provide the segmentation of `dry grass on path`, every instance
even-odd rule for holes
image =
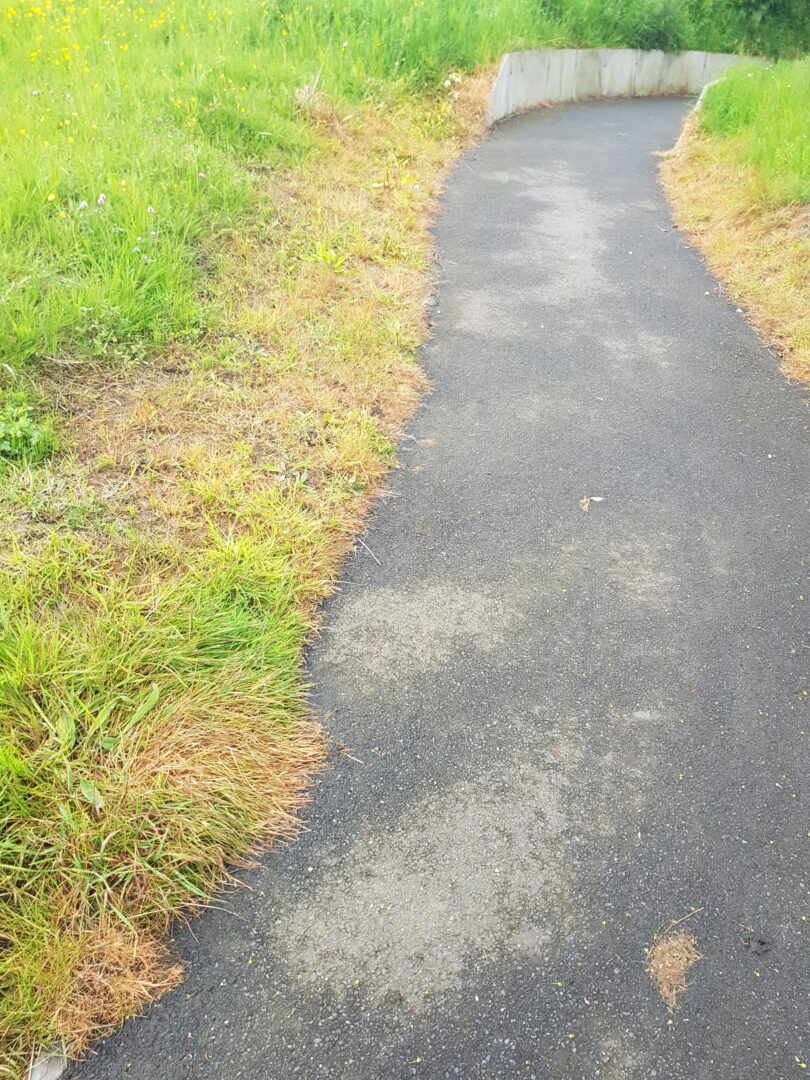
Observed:
[[[784,374],[810,385],[810,218],[807,205],[775,206],[765,198],[755,170],[740,163],[733,141],[703,133],[693,112],[675,148],[664,157],[661,167],[661,178],[674,211],[675,222],[701,252],[731,298],[745,309],[747,316],[769,344],[780,352]]]
[[[702,959],[697,947],[696,939],[690,931],[681,930],[666,933],[656,941],[647,952],[645,960],[653,983],[671,1012],[677,1009],[679,996],[687,989],[686,974],[693,964]]]

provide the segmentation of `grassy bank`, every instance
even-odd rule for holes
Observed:
[[[297,6],[235,0],[227,7],[100,0],[84,7],[45,0],[9,6],[1,18],[0,82],[10,118],[0,135],[4,182],[0,211],[0,1075],[18,1076],[36,1047],[64,1038],[75,1050],[180,978],[163,942],[171,915],[204,902],[229,865],[254,844],[290,834],[306,783],[323,764],[323,735],[307,718],[298,671],[302,646],[379,479],[390,466],[396,437],[424,387],[413,356],[421,340],[430,256],[427,226],[443,170],[478,131],[486,77],[471,74],[509,48],[541,44],[795,48],[779,19],[762,25],[725,0],[548,4],[523,1],[341,0]]]
[[[317,601],[328,592],[374,485],[391,464],[392,443],[424,384],[412,357],[420,340],[429,255],[425,225],[440,173],[464,134],[463,101],[453,122],[446,99],[379,110],[356,104],[350,114],[316,98],[308,103],[313,144],[305,170],[254,171],[257,207],[228,237],[217,257],[217,329],[137,355],[75,357],[29,366],[26,384],[52,411],[61,449],[37,463],[22,457],[5,461],[0,512],[5,544],[0,566],[3,635],[0,644],[0,796],[2,800],[0,940],[0,1058],[13,1076],[33,1047],[64,1037],[80,1050],[89,1036],[137,1008],[179,977],[162,944],[171,913],[205,900],[230,863],[254,843],[290,834],[307,779],[323,764],[323,737],[306,716],[297,667]]]
[[[810,44],[809,19],[798,12],[760,21],[736,0],[501,0],[492,3],[441,4],[436,0],[339,0],[294,6],[271,0],[203,10],[190,0],[136,3],[101,0],[86,8],[49,0],[8,7],[2,22],[0,78],[10,122],[0,134],[5,189],[0,206],[2,303],[0,307],[0,352],[15,370],[33,358],[69,352],[107,358],[138,356],[146,346],[189,337],[219,324],[217,306],[201,283],[211,278],[224,234],[256,206],[256,182],[243,164],[257,160],[269,167],[303,161],[314,143],[301,98],[317,90],[334,100],[387,102],[440,87],[450,72],[493,62],[504,49],[541,43],[782,52]]]
[[[689,233],[729,292],[781,354],[785,373],[810,384],[810,220],[806,209],[810,198],[810,59],[764,67],[734,69],[721,82],[708,89],[701,109],[691,120],[677,148],[664,162],[663,175],[680,226]]]

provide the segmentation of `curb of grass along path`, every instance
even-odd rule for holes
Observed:
[[[413,356],[427,331],[427,308],[422,306],[431,289],[430,236],[427,227],[451,161],[484,134],[483,118],[495,68],[485,68],[468,75],[441,103],[441,127],[435,128],[434,104],[408,104],[383,118],[371,104],[343,121],[326,99],[313,103],[312,123],[331,137],[328,152],[313,157],[307,168],[277,175],[267,193],[277,199],[280,225],[297,237],[302,216],[312,212],[326,237],[355,227],[362,211],[362,235],[356,245],[362,255],[369,240],[390,236],[398,242],[389,252],[380,248],[382,262],[358,257],[354,288],[346,288],[327,248],[324,260],[304,256],[291,261],[290,284],[276,284],[273,276],[279,245],[251,235],[251,282],[268,271],[267,296],[289,300],[284,326],[287,336],[301,332],[301,349],[308,357],[317,348],[331,358],[330,342],[354,346],[351,360],[336,349],[338,379],[318,388],[315,399],[325,439],[310,434],[307,413],[298,421],[282,397],[278,443],[284,451],[283,438],[296,439],[292,453],[311,454],[328,479],[336,477],[324,511],[274,496],[294,489],[293,478],[282,487],[275,469],[269,475],[250,462],[246,491],[268,497],[271,510],[278,503],[285,538],[301,536],[301,568],[293,558],[293,568],[303,580],[298,611],[307,639],[319,621],[318,604],[338,582],[342,560],[351,551],[379,485],[393,463],[393,446],[428,385]],[[27,1044],[7,1074],[32,1080],[57,1080],[89,1048],[85,1037],[77,1048],[71,1042],[71,1017],[62,1023],[18,1028]],[[210,399],[195,398],[196,416],[213,417],[212,444],[219,434],[230,448],[238,423],[225,429],[219,410],[221,397],[235,403],[226,417],[243,408],[247,433],[255,416],[264,421],[271,413],[275,385],[283,377],[268,378],[269,363],[251,384],[252,411],[231,388],[236,381],[227,376],[215,384]],[[164,406],[164,380],[157,377],[157,393],[151,395],[150,368],[143,379],[132,378],[125,388],[137,391],[128,399],[137,410],[144,400]],[[107,1012],[92,1030],[98,1038],[112,1033],[125,1017],[141,1011],[149,1004],[144,996],[109,1019]],[[172,371],[171,387],[178,385],[181,404],[188,390],[208,387],[205,374]],[[392,182],[388,157],[392,140],[412,154],[400,181]],[[307,363],[299,385],[291,375],[284,386],[291,402],[310,402]],[[103,987],[92,975],[81,984],[89,1013],[104,1001]],[[320,331],[320,308],[309,311],[312,296],[329,298],[326,350]],[[217,548],[228,568],[241,565],[251,552],[234,558],[224,540]],[[386,289],[401,291],[405,313],[389,303],[378,274],[385,272]],[[371,310],[391,333],[383,341],[366,327]],[[121,412],[119,439],[129,438],[134,426],[130,409]],[[271,462],[272,432],[257,448]],[[82,435],[96,452],[95,430],[89,422]],[[96,951],[100,964],[111,954],[103,940]],[[256,515],[261,526],[268,504],[261,500]],[[360,337],[345,342],[333,326]],[[198,423],[189,440],[193,450],[203,423]],[[236,277],[240,268],[228,265],[224,272]],[[166,940],[161,923],[154,941]],[[89,1023],[75,1025],[83,1034],[90,1030]],[[108,419],[104,408],[90,415]],[[247,841],[235,852],[238,863]],[[308,337],[307,318],[316,325]],[[133,445],[151,447],[148,438]],[[411,208],[399,216],[398,205]]]
[[[758,332],[765,346],[786,377],[810,386],[810,349],[807,344],[807,290],[795,284],[806,280],[809,256],[803,203],[771,203],[756,196],[756,174],[717,138],[702,131],[700,119],[705,92],[687,117],[675,146],[661,157],[659,176],[672,211],[674,223],[688,241],[704,258],[723,291]]]

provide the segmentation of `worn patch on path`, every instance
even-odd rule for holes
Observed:
[[[564,106],[510,120],[458,166],[436,229],[441,282],[433,335],[423,356],[436,390],[412,423],[390,499],[382,500],[365,548],[359,547],[310,659],[318,709],[331,712],[330,731],[348,749],[316,788],[307,834],[246,877],[250,884],[179,936],[188,981],[72,1072],[83,1080],[287,1080],[301,1078],[516,1080],[782,1080],[810,1060],[808,797],[810,728],[802,713],[808,652],[802,629],[806,542],[807,415],[801,396],[676,231],[657,183],[655,151],[671,147],[687,109],[681,100],[651,99]],[[703,959],[690,969],[672,1016],[649,977],[645,960],[657,929],[697,909],[688,926]]]

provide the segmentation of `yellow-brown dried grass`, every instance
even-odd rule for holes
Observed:
[[[697,948],[697,942],[693,934],[685,929],[674,932],[667,933],[657,940],[646,953],[645,961],[652,981],[671,1013],[677,1010],[679,997],[687,988],[686,975],[691,966],[702,958]]]

